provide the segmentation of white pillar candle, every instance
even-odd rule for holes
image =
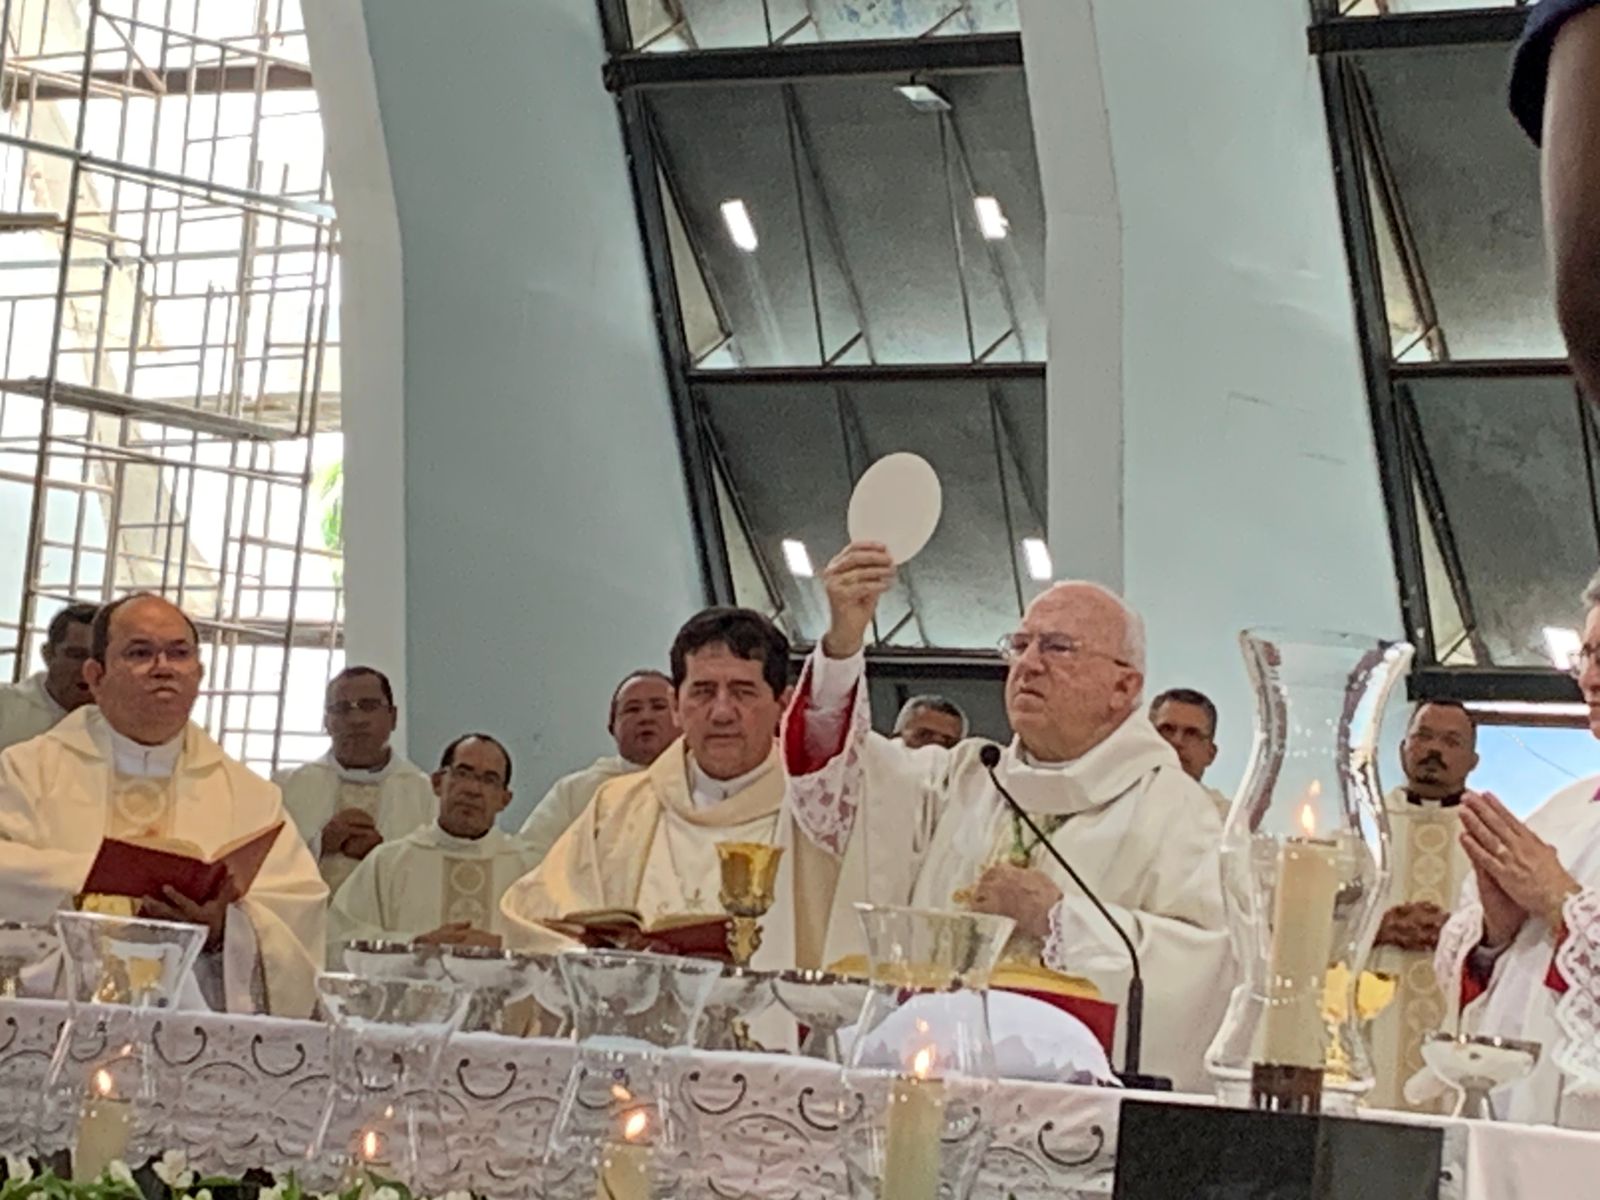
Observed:
[[[1332,942],[1333,907],[1339,886],[1336,843],[1311,837],[1316,825],[1310,804],[1302,807],[1301,820],[1308,836],[1286,838],[1279,854],[1270,957],[1266,983],[1266,1005],[1259,1031],[1257,1063],[1320,1069],[1324,1064],[1323,996]]]
[[[97,1179],[111,1162],[124,1159],[131,1134],[131,1109],[128,1100],[116,1096],[114,1080],[110,1072],[104,1068],[98,1068],[91,1079],[90,1093],[86,1098],[80,1114],[72,1164],[73,1179],[78,1182],[89,1182]]]
[[[880,1200],[938,1200],[940,1174],[940,1145],[944,1126],[945,1084],[933,1076],[934,1051],[928,1046],[914,1056],[911,1073],[892,1081],[887,1118]]]

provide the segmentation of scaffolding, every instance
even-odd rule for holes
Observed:
[[[343,665],[338,489],[340,459],[337,235],[298,0],[3,0],[0,54],[0,677],[26,675],[51,615],[70,600],[102,600],[133,589],[161,592],[183,607],[201,630],[209,674],[196,715],[233,755],[266,772],[319,754],[322,686]]]

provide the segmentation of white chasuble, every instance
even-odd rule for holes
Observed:
[[[521,841],[496,828],[473,840],[450,835],[436,823],[383,845],[359,863],[334,898],[329,915],[329,966],[341,970],[343,944],[356,939],[408,940],[452,922],[466,922],[481,931],[504,934],[499,902],[506,890],[532,867],[532,857]]]
[[[1432,950],[1410,951],[1391,946],[1375,947],[1367,968],[1395,979],[1394,1000],[1371,1021],[1369,1040],[1376,1082],[1368,1103],[1375,1107],[1438,1111],[1440,1099],[1410,1104],[1404,1094],[1405,1083],[1423,1068],[1421,1045],[1425,1036],[1444,1027],[1447,1010],[1435,976]],[[1391,833],[1391,879],[1384,909],[1408,903],[1429,902],[1448,912],[1472,870],[1460,843],[1459,805],[1430,800],[1412,801],[1404,789],[1396,789],[1384,797]]]
[[[354,808],[373,818],[386,843],[433,824],[439,807],[428,775],[393,751],[385,767],[372,771],[343,767],[330,755],[279,776],[285,807],[317,862],[331,894],[336,892],[360,861],[338,852],[321,853],[321,831],[337,812]]]
[[[693,913],[719,914],[720,866],[715,844],[725,841],[772,842],[784,793],[784,778],[776,750],[740,791],[713,804],[696,805],[687,748],[681,739],[668,748],[646,772],[623,776],[604,784],[575,823],[563,834],[538,866],[506,893],[501,906],[519,941],[547,941],[552,935],[538,922],[584,912],[622,910],[637,912],[647,925],[663,916]]]
[[[176,745],[167,779],[119,767],[118,740],[97,707],[78,708],[46,734],[0,753],[0,918],[44,922],[79,893],[104,836],[155,832],[194,844],[207,855],[232,841],[285,821],[249,894],[228,908],[222,948],[214,965],[220,968],[223,1006],[229,1011],[305,1017],[314,1009],[314,975],[323,958],[327,890],[304,844],[287,821],[277,788],[228,757],[204,731],[191,722]]]
[[[556,781],[526,819],[518,834],[534,854],[534,866],[545,857],[558,839],[579,817],[603,784],[621,776],[637,773],[644,769],[619,756],[612,755],[599,758],[590,767],[567,775]]]
[[[1467,879],[1455,911],[1441,935],[1435,966],[1446,1007],[1446,1027],[1464,1032],[1540,1042],[1543,1051],[1530,1078],[1495,1092],[1492,1098],[1499,1119],[1530,1123],[1557,1123],[1569,1128],[1600,1130],[1600,918],[1600,778],[1584,779],[1556,793],[1525,820],[1529,829],[1555,848],[1562,864],[1581,887],[1563,906],[1561,930],[1552,930],[1544,918],[1530,916],[1508,948],[1493,963],[1485,990],[1469,983],[1468,960],[1484,936],[1483,910],[1478,898],[1475,874]]]
[[[814,653],[784,728],[794,827],[813,849],[792,859],[802,866],[816,853],[833,854],[839,874],[823,957],[860,950],[849,907],[858,900],[956,909],[989,864],[1023,862],[1047,874],[1065,893],[1052,916],[1053,934],[1042,953],[1047,966],[1091,979],[1121,1010],[1131,972],[1126,952],[1097,911],[1006,808],[978,758],[985,741],[970,738],[951,750],[928,746],[915,750],[872,732],[864,677],[857,666],[843,743],[824,763],[816,764],[814,739],[808,733]],[[1065,764],[1033,765],[1016,741],[1004,750],[996,774],[1104,902],[1139,948],[1146,983],[1145,1068],[1172,1076],[1180,1089],[1205,1090],[1203,1055],[1227,1005],[1234,975],[1220,886],[1218,815],[1202,788],[1182,772],[1175,753],[1137,713],[1083,757]],[[829,672],[856,660],[828,661]]]
[[[45,685],[45,674],[40,672],[16,684],[0,685],[0,749],[26,741],[47,731],[60,721],[67,713],[49,693]]]

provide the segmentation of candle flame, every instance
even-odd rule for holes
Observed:
[[[1307,802],[1302,805],[1298,814],[1298,819],[1302,830],[1307,837],[1313,837],[1317,830],[1317,823],[1315,813],[1311,803]]]
[[[647,1132],[649,1124],[649,1118],[646,1112],[637,1109],[626,1118],[622,1131],[624,1139],[629,1142],[636,1142]]]
[[[934,1066],[935,1055],[933,1047],[929,1046],[923,1048],[917,1052],[913,1059],[912,1066],[912,1074],[919,1079],[927,1079]]]
[[[114,1080],[110,1072],[103,1068],[96,1070],[93,1078],[93,1082],[96,1093],[103,1098],[108,1098],[112,1096],[114,1091]]]
[[[380,1150],[380,1139],[378,1133],[373,1130],[368,1130],[362,1135],[361,1151],[364,1158],[368,1160],[374,1160],[378,1158]]]
[[[626,1103],[632,1100],[632,1096],[628,1089],[619,1083],[613,1083],[611,1090],[612,1098],[620,1103]]]

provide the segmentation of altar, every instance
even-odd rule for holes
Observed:
[[[152,1114],[199,1171],[237,1174],[254,1167],[282,1173],[301,1163],[327,1088],[329,1027],[320,1023],[167,1011],[155,1018],[151,1046],[175,1085],[164,1089]],[[695,1052],[683,1063],[682,1096],[695,1147],[689,1174],[710,1194],[734,1199],[829,1200],[848,1194],[833,1107],[841,1072],[827,1062],[790,1056],[731,1052]],[[440,1086],[450,1173],[462,1186],[492,1197],[526,1196],[523,1180],[496,1177],[492,1165],[502,1147],[535,1144],[553,1117],[574,1051],[571,1042],[466,1033],[448,1043]],[[994,1134],[974,1196],[986,1200],[1110,1196],[1114,1180],[1119,1113],[1127,1093],[1114,1089],[1007,1081],[996,1091]],[[1544,1128],[1431,1118],[1395,1117],[1443,1127],[1442,1200],[1544,1200],[1575,1180],[1600,1178],[1600,1135]],[[67,1007],[58,1001],[0,1000],[0,1150],[17,1154],[33,1148],[34,1108]],[[1207,1097],[1178,1100],[1208,1105]]]

